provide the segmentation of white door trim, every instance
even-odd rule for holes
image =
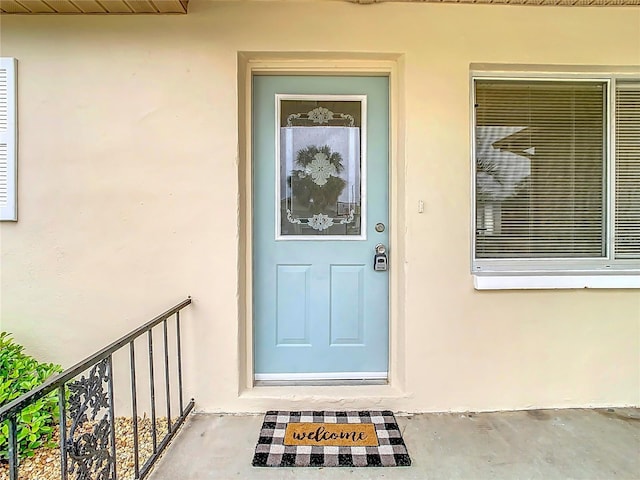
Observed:
[[[317,54],[287,53],[242,52],[238,56],[239,130],[240,233],[239,244],[239,344],[238,348],[239,372],[239,395],[251,391],[253,396],[266,387],[254,386],[253,356],[252,221],[251,188],[252,184],[251,157],[252,77],[256,74],[291,75],[299,74],[316,75],[380,75],[390,77],[390,103],[389,210],[390,244],[394,247],[390,250],[389,319],[389,388],[395,392],[403,392],[405,383],[404,316],[402,299],[405,295],[404,280],[404,185],[404,142],[399,140],[404,137],[402,76],[403,56],[396,54],[378,54],[321,53]],[[312,387],[296,386],[290,387],[295,394]],[[342,394],[336,392],[337,398]]]
[[[321,381],[336,380],[386,380],[388,375],[387,372],[328,372],[324,373],[283,373],[271,374],[267,373],[259,374],[255,374],[255,381],[312,381],[317,380]]]

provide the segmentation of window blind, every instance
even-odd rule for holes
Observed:
[[[599,81],[556,81],[475,79],[476,215],[475,222],[476,258],[591,258],[606,256],[606,83]]]
[[[17,221],[16,184],[17,141],[16,128],[16,59],[3,57],[0,61],[0,221]]]
[[[616,142],[615,169],[616,190],[615,195],[615,257],[620,259],[629,258],[640,258],[640,83],[625,83],[619,82],[616,89],[616,123],[615,138]]]

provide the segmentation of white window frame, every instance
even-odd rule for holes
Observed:
[[[0,57],[0,69],[6,72],[6,89],[0,99],[6,109],[6,127],[4,122],[0,123],[0,144],[2,144],[2,155],[6,157],[6,167],[0,170],[0,181],[6,185],[7,193],[6,202],[0,201],[0,221],[17,221],[17,59],[10,57]]]
[[[640,81],[640,72],[628,73],[581,72],[577,73],[557,72],[527,72],[471,70],[470,75],[471,209],[470,221],[471,245],[471,272],[474,278],[474,287],[479,290],[512,289],[612,288],[640,288],[640,259],[614,259],[615,169],[615,104],[616,82],[625,80]],[[548,258],[480,259],[476,258],[476,143],[475,80],[575,81],[604,82],[607,88],[606,103],[606,115],[605,156],[607,177],[605,206],[606,222],[606,258]]]

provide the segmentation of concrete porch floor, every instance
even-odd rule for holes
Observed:
[[[619,479],[640,480],[640,408],[602,409],[541,410],[491,413],[461,413],[396,415],[413,463],[411,467],[381,468],[253,468],[251,462],[263,417],[259,415],[243,415],[194,414],[190,417],[150,476],[150,480],[269,479],[439,479],[481,480],[486,479],[581,479],[596,480]]]

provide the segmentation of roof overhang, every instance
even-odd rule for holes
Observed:
[[[509,5],[547,6],[597,7],[598,6],[640,6],[640,0],[347,0],[354,3],[365,4],[384,2],[407,2],[434,3],[480,4]]]
[[[186,14],[189,0],[0,0],[0,12],[12,14]]]
[[[469,4],[520,5],[535,6],[590,7],[607,6],[611,7],[616,6],[640,6],[640,0],[347,0],[354,3],[365,4],[384,2],[409,2],[432,3],[446,3]]]
[[[0,12],[4,14],[187,14],[189,0],[0,0]],[[453,3],[474,4],[482,4],[544,6],[568,6],[579,7],[616,6],[640,6],[640,0],[346,0],[353,3],[364,4],[387,2]]]

